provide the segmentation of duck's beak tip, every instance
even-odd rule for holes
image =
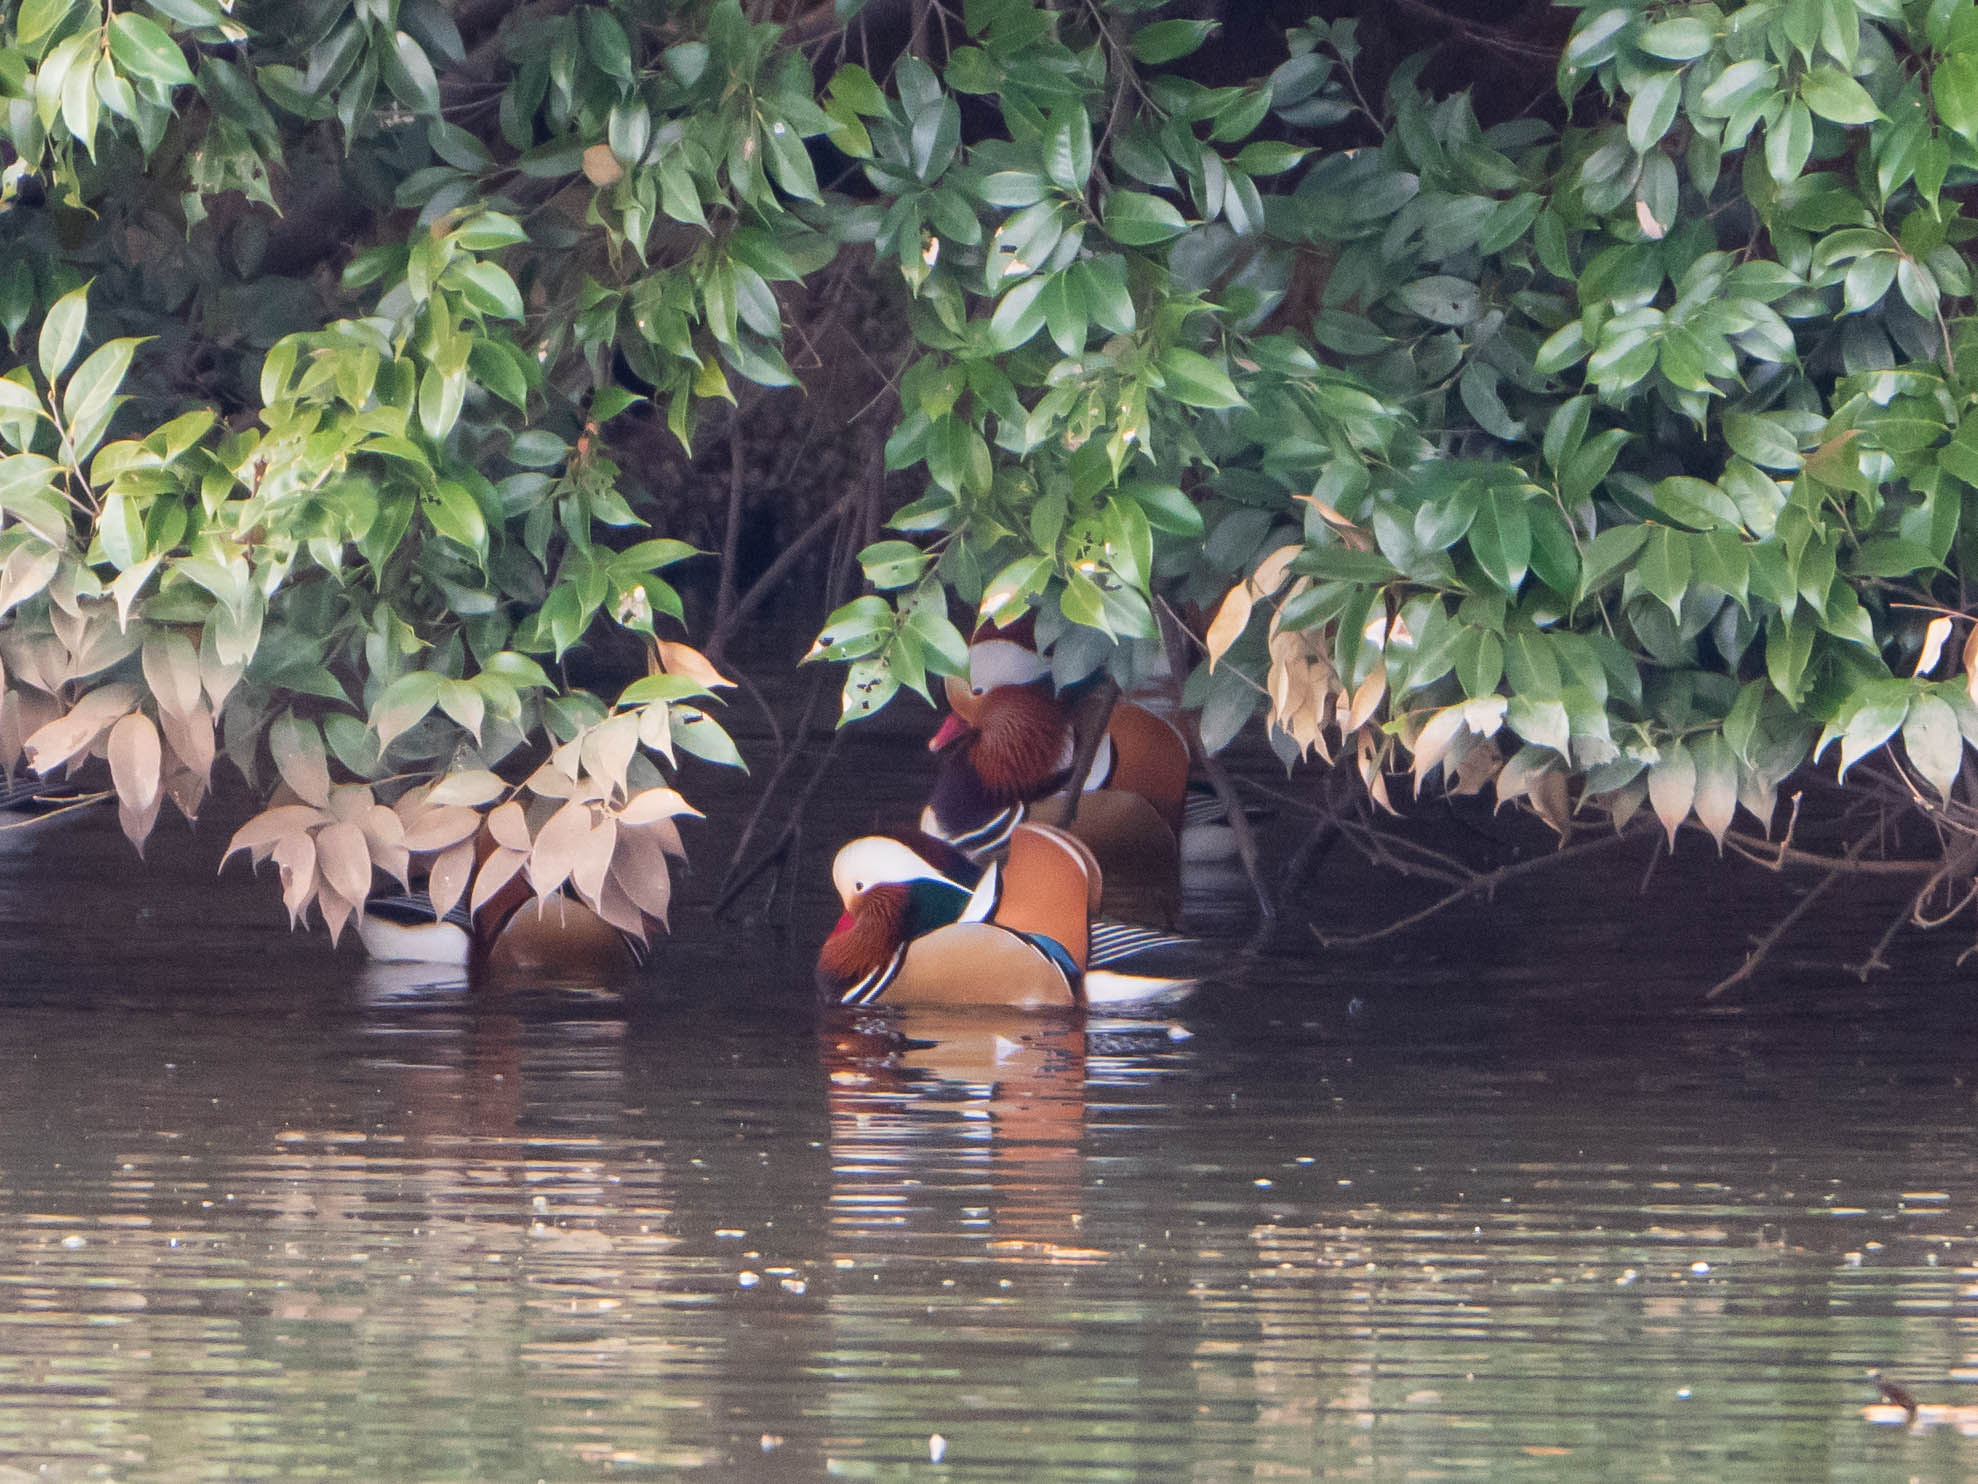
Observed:
[[[951,711],[944,719],[941,725],[927,743],[927,747],[930,752],[939,753],[966,734],[969,729],[968,724],[959,714]]]

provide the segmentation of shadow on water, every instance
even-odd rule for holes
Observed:
[[[1960,1478],[1978,1471],[1963,1404],[1978,1373],[1978,1160],[1970,1141],[1978,1063],[1958,988],[1807,974],[1764,1008],[1677,1008],[1643,981],[1641,945],[1604,943],[1595,915],[1570,958],[1535,966],[1508,917],[1476,914],[1381,961],[1324,959],[1298,937],[1154,1020],[984,1016],[819,1016],[806,996],[803,938],[830,910],[820,890],[799,903],[797,934],[684,921],[646,978],[597,988],[515,983],[474,991],[428,972],[370,968],[287,931],[273,893],[192,848],[140,872],[110,826],[0,856],[0,1480],[274,1478],[905,1477],[939,1461],[941,1478]],[[1867,1368],[1889,1368],[1926,1404],[1918,1427],[1876,1403]]]

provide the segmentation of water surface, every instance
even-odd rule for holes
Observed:
[[[1590,915],[1564,955],[1527,946],[1530,904],[1482,909],[1390,952],[1325,956],[1300,932],[1158,1017],[1093,1022],[992,1016],[838,1020],[814,1012],[801,964],[829,906],[809,889],[787,940],[776,921],[716,924],[690,911],[644,977],[605,987],[515,983],[484,991],[362,963],[288,931],[270,885],[212,873],[213,841],[165,836],[140,870],[106,820],[0,859],[0,1479],[596,1479],[624,1477],[1066,1479],[1951,1479],[1978,1472],[1958,1407],[1978,1404],[1978,1159],[1971,1136],[1978,1075],[1963,978],[1922,983],[1914,966],[1863,991],[1814,942],[1754,996],[1707,1008],[1695,996],[1724,967],[1614,936]],[[1888,1369],[1926,1403],[1920,1427],[1878,1410],[1868,1367]]]

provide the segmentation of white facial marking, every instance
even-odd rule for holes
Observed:
[[[854,840],[841,848],[834,860],[832,874],[834,887],[848,911],[856,898],[874,885],[899,883],[919,879],[942,879],[942,874],[902,842],[881,836],[868,836]]]
[[[1049,674],[1049,664],[1033,650],[1008,640],[988,639],[970,645],[970,681],[972,692],[978,696],[1001,686],[1028,684]]]

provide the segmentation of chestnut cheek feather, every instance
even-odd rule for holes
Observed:
[[[872,888],[855,899],[823,944],[818,959],[818,971],[844,984],[854,981],[882,966],[899,944],[903,931],[909,892],[905,886],[887,885]]]

